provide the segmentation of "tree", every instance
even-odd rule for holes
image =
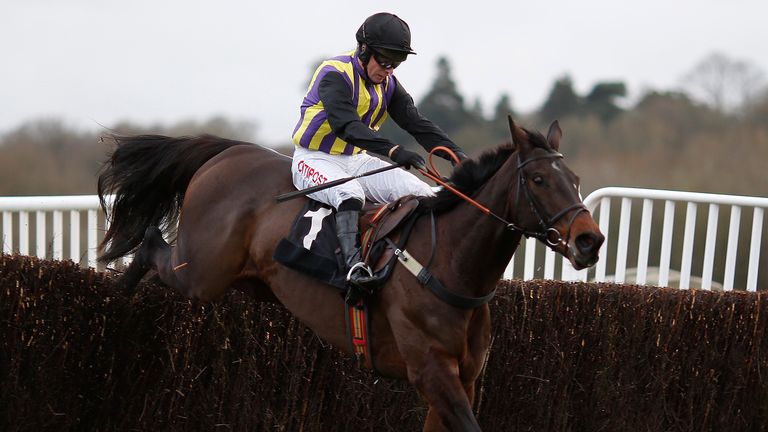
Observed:
[[[82,131],[69,127],[60,119],[43,119],[26,122],[15,129],[0,136],[0,195],[80,194],[96,192],[96,178],[102,163],[113,149],[111,142],[101,142],[99,137],[112,133],[120,135],[147,134],[185,135],[213,134],[246,141],[252,140],[255,132],[255,124],[247,121],[234,122],[222,117],[213,117],[204,121],[182,121],[166,126],[160,125],[142,126],[124,122],[116,124],[110,129],[101,129],[93,131]]]
[[[446,57],[440,57],[437,62],[437,76],[430,90],[419,104],[419,110],[427,117],[449,134],[477,120],[466,108],[464,104],[464,97],[458,92],[457,87],[452,77],[450,65]]]
[[[494,108],[493,118],[491,120],[489,127],[493,134],[494,138],[502,142],[510,140],[507,117],[510,115],[517,119],[517,114],[512,107],[511,100],[508,94],[503,93],[499,98]]]
[[[478,96],[474,101],[473,105],[469,111],[470,116],[474,119],[476,120],[483,119],[483,111],[482,102],[481,100]]]
[[[731,112],[739,110],[751,102],[753,96],[762,85],[765,80],[763,71],[747,61],[733,59],[721,53],[712,53],[699,62],[693,69],[684,76],[684,86],[697,95],[713,108],[721,112]]]
[[[562,119],[571,115],[577,114],[581,105],[581,99],[574,90],[572,81],[570,77],[566,75],[556,81],[553,86],[547,99],[539,111],[541,118],[546,122],[558,119]]]
[[[68,127],[60,119],[46,118],[27,122],[0,137],[0,195],[21,195],[94,193],[96,188],[96,174],[109,148],[104,144],[99,142],[95,133],[78,131]]]
[[[584,112],[593,114],[600,118],[603,123],[608,123],[623,110],[615,104],[617,98],[626,96],[626,85],[622,82],[602,82],[596,84],[584,100]]]
[[[517,116],[513,108],[512,109],[511,99],[507,93],[503,93],[500,97],[496,104],[494,108],[494,114],[493,119],[494,123],[500,121],[505,122],[508,115]]]
[[[761,124],[765,127],[768,127],[768,87],[764,87],[745,107],[746,118],[755,124]]]

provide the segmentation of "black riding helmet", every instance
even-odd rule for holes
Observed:
[[[411,34],[408,24],[394,14],[382,12],[368,17],[358,30],[356,34],[356,38],[360,48],[361,57],[366,63],[370,55],[370,50],[364,50],[363,45],[380,52],[395,61],[401,62],[405,60],[408,54],[416,54],[410,46],[411,40]]]

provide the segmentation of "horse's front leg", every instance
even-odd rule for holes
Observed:
[[[474,311],[466,328],[466,344],[460,362],[456,357],[445,353],[441,355],[439,350],[432,349],[427,353],[422,371],[426,372],[424,376],[433,376],[438,382],[443,381],[443,396],[448,393],[449,397],[438,397],[437,400],[448,401],[448,403],[442,402],[442,406],[448,406],[448,414],[443,414],[444,409],[430,403],[430,408],[424,430],[429,431],[436,430],[440,431],[445,430],[480,431],[479,426],[472,410],[472,406],[475,398],[476,382],[482,370],[490,344],[491,332],[489,307],[485,305]],[[457,384],[463,390],[464,398],[456,389]],[[439,391],[440,385],[432,386]],[[447,386],[451,387],[450,391],[446,392]]]
[[[461,380],[458,360],[448,353],[435,348],[431,348],[419,369],[415,370],[409,367],[409,379],[419,392],[429,404],[429,410],[423,431],[480,431],[479,425],[472,411],[471,402],[467,390],[473,393],[474,384],[464,385]]]

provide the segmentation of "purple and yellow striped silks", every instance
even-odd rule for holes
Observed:
[[[353,51],[348,53],[323,61],[316,70],[310,82],[308,90],[300,109],[301,116],[294,130],[292,138],[295,145],[330,154],[343,154],[348,155],[360,153],[361,149],[346,142],[337,136],[333,131],[327,119],[326,113],[319,95],[319,83],[328,72],[340,72],[344,77],[352,92],[353,102],[362,122],[376,132],[387,118],[387,108],[395,89],[395,81],[390,75],[380,84],[367,83],[364,78],[364,71],[358,60],[357,53]]]

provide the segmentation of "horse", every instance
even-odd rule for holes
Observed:
[[[288,233],[294,217],[302,208],[307,198],[278,203],[274,195],[294,189],[290,176],[290,157],[257,145],[210,136],[172,138],[156,135],[114,137],[118,145],[104,165],[98,180],[98,194],[111,223],[99,250],[101,262],[110,262],[135,251],[134,259],[117,282],[129,292],[149,270],[154,269],[163,283],[191,298],[213,302],[231,289],[243,289],[261,301],[279,302],[320,337],[344,352],[353,353],[345,330],[345,302],[338,289],[274,262],[273,249]],[[452,295],[486,299],[493,292],[523,235],[536,237],[579,269],[595,265],[604,236],[580,199],[578,177],[567,167],[559,148],[562,132],[556,120],[545,136],[517,125],[510,116],[511,141],[455,167],[447,187],[422,200],[407,245],[408,252],[423,263],[432,255],[430,271]],[[448,304],[426,288],[402,266],[397,265],[386,283],[370,302],[370,343],[376,372],[382,376],[408,380],[428,405],[423,431],[480,431],[473,409],[476,386],[491,341],[491,319],[487,302],[464,309]],[[480,211],[449,189],[456,190],[486,207]],[[175,229],[175,244],[169,245],[161,235]],[[115,193],[114,204],[107,206],[106,196]]]

